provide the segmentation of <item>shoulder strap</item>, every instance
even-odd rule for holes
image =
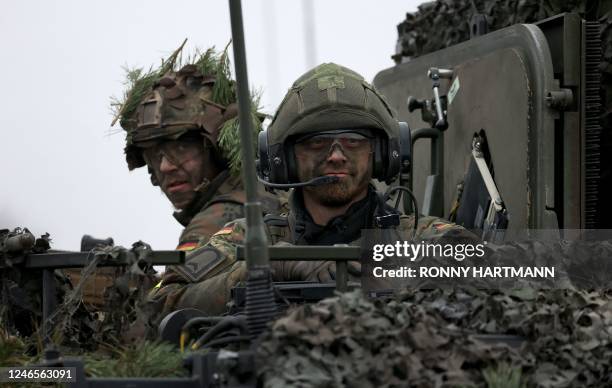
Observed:
[[[400,224],[400,214],[398,210],[387,204],[385,201],[382,193],[376,192],[376,200],[377,198],[376,207],[374,213],[374,226],[381,229],[394,228],[398,227]]]
[[[220,186],[215,189],[215,193],[206,205],[206,206],[210,206],[212,204],[222,202],[228,202],[237,204],[242,205],[246,202],[246,194],[242,186],[240,177],[232,176],[227,173],[226,178]]]
[[[235,193],[231,193],[218,195],[212,198],[206,205],[209,206],[216,203],[225,202],[236,203],[234,204],[243,205],[245,201],[245,200],[244,196],[242,192],[237,192]]]
[[[269,235],[272,241],[269,242],[270,245],[273,245],[280,241],[289,241],[290,233],[289,222],[288,217],[284,214],[278,215],[272,214],[268,214],[264,216],[263,220],[269,232]]]

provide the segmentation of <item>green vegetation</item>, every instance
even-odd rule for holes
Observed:
[[[150,342],[144,341],[140,343],[128,346],[122,346],[109,349],[105,352],[88,353],[85,358],[86,375],[93,377],[180,377],[186,375],[186,370],[182,367],[184,355],[177,351],[176,347],[166,343]]]
[[[526,386],[522,381],[522,374],[520,368],[515,368],[505,363],[501,363],[495,368],[488,368],[483,371],[483,376],[488,388],[523,388]]]

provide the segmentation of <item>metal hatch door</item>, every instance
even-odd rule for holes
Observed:
[[[442,92],[446,93],[453,82],[460,84],[453,98],[449,96],[448,115],[449,128],[443,133],[443,213],[438,215],[448,217],[452,202],[456,196],[456,185],[463,179],[469,159],[473,133],[484,129],[489,142],[497,186],[507,206],[510,219],[509,230],[540,229],[557,229],[558,225],[556,214],[549,209],[554,209],[554,122],[557,112],[547,106],[545,98],[549,91],[557,90],[548,43],[542,31],[534,25],[514,25],[436,52],[422,56],[378,73],[374,80],[375,85],[398,112],[400,120],[407,121],[413,130],[431,126],[421,120],[420,112],[409,113],[406,104],[408,96],[431,99],[432,87],[427,72],[430,67],[446,68],[454,70],[453,79],[441,83]],[[413,164],[415,195],[422,201],[426,178],[429,173],[429,143],[425,140],[415,144]]]

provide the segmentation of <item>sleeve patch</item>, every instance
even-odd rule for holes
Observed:
[[[443,231],[450,228],[454,226],[454,224],[446,223],[434,223],[432,226],[438,231]]]
[[[185,251],[190,251],[194,249],[198,246],[198,243],[196,242],[187,242],[179,245],[176,249],[176,250]]]
[[[197,249],[195,252],[190,253],[186,263],[180,266],[173,266],[173,270],[184,277],[188,281],[195,283],[203,280],[208,273],[215,268],[224,260],[224,256],[215,248],[210,246],[206,246]]]
[[[227,226],[214,233],[213,236],[214,236],[231,234],[233,230],[233,227],[229,226]]]

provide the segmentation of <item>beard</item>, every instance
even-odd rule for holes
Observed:
[[[372,176],[372,166],[369,162],[367,170],[359,172],[355,165],[351,164],[348,169],[349,174],[343,177],[337,182],[319,186],[313,186],[304,187],[303,190],[309,194],[314,199],[323,206],[335,208],[344,206],[354,201],[368,186]],[[325,163],[320,163],[308,174],[300,174],[300,181],[306,181],[317,177],[327,175],[324,173]]]

